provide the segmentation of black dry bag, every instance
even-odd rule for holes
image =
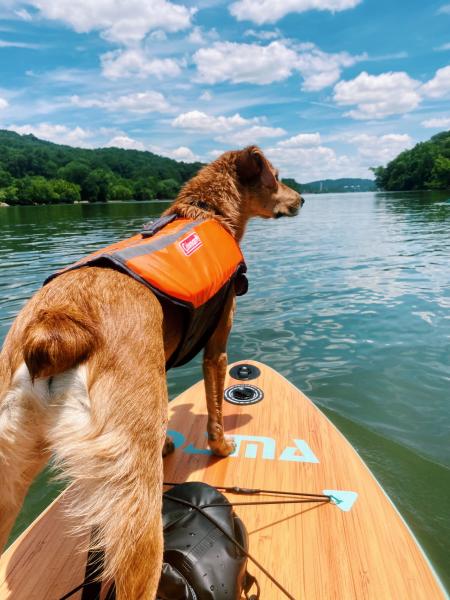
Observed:
[[[158,600],[239,600],[243,593],[247,594],[255,579],[246,572],[247,557],[232,540],[248,551],[248,536],[242,521],[237,517],[225,496],[207,484],[195,482],[189,482],[173,486],[163,497],[164,557],[163,569],[158,591]]]

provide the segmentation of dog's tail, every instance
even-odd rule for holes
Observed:
[[[24,329],[23,350],[24,359],[32,379],[43,377],[50,377],[65,371],[88,359],[99,343],[99,333],[95,321],[76,307],[60,306],[59,307],[40,309]]]

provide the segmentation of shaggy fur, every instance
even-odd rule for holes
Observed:
[[[90,267],[67,272],[40,289],[19,314],[6,339],[0,359],[0,551],[4,545],[31,482],[52,455],[63,477],[72,480],[70,509],[83,533],[94,528],[97,535],[92,545],[106,550],[105,576],[115,578],[118,600],[152,600],[155,596],[160,574],[163,545],[161,519],[162,475],[162,452],[171,450],[170,440],[165,440],[167,418],[166,361],[178,345],[181,329],[180,315],[172,307],[159,302],[150,290],[125,274],[109,269]],[[260,216],[266,218],[296,214],[302,200],[298,194],[278,181],[277,172],[256,146],[239,151],[228,152],[203,169],[186,185],[167,212],[190,218],[209,217],[217,219],[240,241],[249,217]],[[204,373],[207,399],[209,444],[216,455],[227,456],[233,447],[224,437],[222,414],[223,387],[227,364],[226,345],[234,308],[234,297],[229,295],[220,324],[205,348]]]

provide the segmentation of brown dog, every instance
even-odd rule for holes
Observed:
[[[161,523],[162,457],[167,420],[167,399],[165,363],[179,343],[181,327],[180,317],[172,307],[162,304],[150,290],[124,273],[100,267],[90,267],[64,273],[39,290],[18,315],[6,339],[0,358],[0,550],[4,545],[31,482],[52,454],[64,477],[74,481],[71,509],[83,532],[94,527],[97,533],[96,545],[104,549],[106,556],[106,576],[115,577],[118,600],[152,600],[155,596],[160,574],[163,544]],[[166,212],[189,218],[215,218],[238,240],[242,239],[248,219],[255,216],[266,218],[295,215],[303,202],[299,194],[279,181],[277,172],[258,148],[253,146],[240,151],[228,152],[203,169],[185,185],[175,202]],[[218,327],[207,343],[204,356],[204,374],[207,400],[209,445],[217,455],[227,456],[233,446],[224,437],[222,414],[223,387],[227,363],[226,346],[234,309],[234,295],[230,293]]]

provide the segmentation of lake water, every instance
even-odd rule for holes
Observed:
[[[302,389],[334,422],[362,455],[416,534],[445,583],[449,586],[448,564],[450,531],[448,513],[450,505],[450,427],[449,416],[450,346],[450,193],[364,193],[305,196],[307,202],[298,218],[273,221],[256,220],[250,223],[243,245],[249,271],[250,292],[238,300],[238,310],[229,344],[229,361],[250,358],[268,363]],[[50,273],[91,251],[134,233],[151,217],[161,212],[165,204],[154,202],[0,208],[0,342],[19,309]],[[15,531],[16,535],[57,493],[45,472],[33,486]],[[199,357],[188,365],[169,373],[169,391],[172,398],[201,377]]]

